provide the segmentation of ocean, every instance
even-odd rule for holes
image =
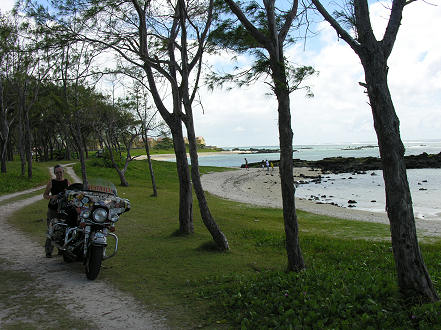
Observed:
[[[308,160],[320,160],[327,157],[366,157],[368,156],[379,157],[379,151],[378,146],[374,143],[356,143],[352,144],[345,144],[305,145],[294,145],[293,148],[294,149],[293,158]],[[199,153],[199,161],[200,165],[205,166],[232,167],[239,167],[245,162],[243,158],[247,158],[249,163],[260,162],[263,160],[279,160],[280,156],[278,152],[273,153],[255,154],[217,154],[204,155],[204,153]],[[417,155],[425,152],[431,154],[437,154],[441,152],[441,141],[413,141],[409,142],[404,142],[406,150],[405,155]],[[243,149],[247,149],[251,148],[258,149],[279,149],[279,146],[254,146],[252,147],[223,147],[224,150],[232,150],[236,148]]]
[[[356,209],[378,212],[385,212],[385,195],[382,171],[369,171],[365,174],[337,174],[325,175],[321,183],[298,184],[296,188],[296,197],[315,200],[324,203],[335,203],[342,207],[352,207]],[[408,179],[412,197],[415,217],[420,219],[435,220],[441,220],[441,169],[412,169],[407,171]],[[364,157],[368,156],[379,157],[378,146],[374,143],[357,143],[355,144],[297,145],[293,146],[294,150],[293,158],[308,160],[318,160],[328,157]],[[201,166],[240,167],[244,162],[245,156],[250,163],[265,160],[279,160],[279,152],[274,153],[252,154],[206,154],[200,153],[199,162]],[[429,154],[437,154],[441,152],[441,141],[409,141],[404,143],[406,151],[404,155],[417,155],[425,152]],[[254,146],[255,149],[278,149],[278,146]],[[233,150],[233,147],[225,147],[224,150]],[[251,147],[238,147],[245,150]],[[347,203],[351,200],[357,203]]]

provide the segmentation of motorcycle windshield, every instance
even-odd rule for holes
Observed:
[[[88,183],[88,185],[87,190],[97,192],[106,193],[111,194],[117,196],[117,190],[114,184],[108,180],[102,179],[91,179]]]

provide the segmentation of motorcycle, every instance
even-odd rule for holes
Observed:
[[[86,277],[90,280],[94,280],[100,272],[102,261],[115,256],[118,250],[118,238],[114,232],[116,223],[119,219],[120,215],[130,210],[130,203],[128,199],[118,197],[116,189],[112,183],[104,183],[89,185],[85,191],[82,184],[76,183],[71,185],[63,192],[57,196],[58,209],[56,218],[51,219],[48,229],[48,237],[61,253],[65,262],[84,261]],[[106,255],[107,240],[111,236],[114,240],[114,245],[110,255]]]

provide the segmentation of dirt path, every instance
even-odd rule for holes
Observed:
[[[31,274],[35,281],[36,286],[43,288],[43,294],[48,298],[55,299],[63,304],[72,315],[90,323],[90,329],[167,329],[165,319],[153,313],[148,311],[131,296],[121,292],[107,283],[99,280],[91,281],[87,280],[81,263],[65,264],[60,256],[49,259],[44,257],[44,248],[33,241],[7,223],[6,219],[15,211],[42,199],[42,194],[39,195],[19,201],[5,204],[0,207],[0,258],[8,262],[3,266],[14,271],[23,271]],[[0,329],[2,323],[6,324],[15,320],[8,320],[8,307],[0,309]],[[66,171],[74,178],[75,173],[70,169]],[[8,196],[2,196],[3,201],[12,197]],[[25,316],[21,315],[21,321]],[[39,323],[38,328],[43,325]]]

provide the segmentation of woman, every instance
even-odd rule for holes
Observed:
[[[55,179],[51,179],[48,183],[45,190],[43,194],[44,199],[49,200],[47,215],[47,224],[48,228],[51,219],[57,216],[57,207],[58,209],[57,200],[57,195],[65,190],[69,185],[69,181],[64,178],[64,168],[60,165],[56,165],[54,168]],[[48,258],[52,257],[53,245],[51,239],[47,238],[45,246],[46,257]]]

